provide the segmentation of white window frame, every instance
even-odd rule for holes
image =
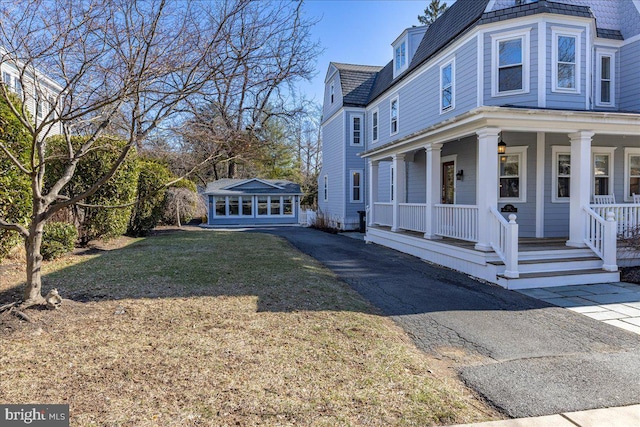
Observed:
[[[350,131],[350,146],[362,146],[364,141],[364,116],[360,114],[352,115],[350,122],[351,122]],[[355,122],[358,118],[360,123],[359,126],[359,141],[357,144],[355,141]]]
[[[353,169],[349,171],[350,181],[350,203],[362,203],[363,199],[363,169]],[[353,196],[355,187],[354,182],[354,175],[359,173],[359,194],[360,198],[356,200]]]
[[[609,173],[608,194],[613,196],[614,192],[614,152],[617,147],[592,147],[591,152],[591,178],[590,195],[595,195],[595,155],[609,155],[609,163],[608,167]]]
[[[380,125],[379,127],[380,119],[379,110],[377,107],[372,113],[372,142],[377,142],[379,139],[379,133]]]
[[[330,86],[330,103],[332,104],[334,103],[335,91],[335,84],[333,81]]]
[[[558,168],[558,155],[571,155],[571,151],[570,146],[552,146],[552,178],[551,199],[552,203],[570,203],[570,197],[557,197],[557,187],[558,179],[560,178]]]
[[[630,172],[630,156],[636,156],[640,157],[640,148],[634,147],[625,147],[624,154],[624,181],[624,202],[630,202],[634,201],[631,195],[629,195],[630,191],[630,181],[631,177]]]
[[[397,95],[390,99],[390,105],[389,103],[390,108],[389,113],[390,111],[390,135],[394,135],[398,134],[399,130],[399,95],[398,97]],[[396,104],[396,128],[394,132],[393,128],[393,107],[394,101]]]
[[[529,93],[530,87],[530,40],[530,34],[531,28],[524,30],[495,34],[491,34],[492,44],[492,57],[491,61],[492,83],[492,97],[508,96],[511,95]],[[522,53],[522,89],[499,92],[499,43],[517,39],[521,39]]]
[[[325,202],[328,201],[329,190],[328,185],[328,175],[324,175],[323,180],[323,193],[324,199],[323,199]]]
[[[616,53],[614,50],[598,49],[596,51],[596,82],[595,86],[596,92],[596,106],[605,107],[615,107],[615,87]],[[608,57],[610,62],[610,76],[609,80],[610,84],[609,94],[610,98],[610,102],[602,102],[602,89],[601,85],[602,79],[602,57]]]
[[[519,180],[519,197],[511,197],[499,198],[498,201],[502,203],[526,203],[527,199],[527,152],[528,146],[508,146],[506,149],[505,155],[515,155],[519,156],[519,172],[518,176]],[[500,185],[500,180],[499,169],[498,172],[498,185]],[[498,158],[498,168],[500,161]],[[497,190],[499,195],[499,186]]]
[[[455,58],[454,58],[440,66],[440,77],[439,96],[440,114],[446,113],[455,109]],[[443,86],[443,70],[448,67],[451,67],[451,81],[449,86],[451,93],[451,103],[447,108],[443,107],[443,91],[448,88]]]
[[[574,29],[568,28],[552,27],[552,77],[552,92],[580,94],[581,92],[581,36],[584,30],[582,29]],[[558,73],[559,69],[558,52],[558,41],[560,36],[567,37],[575,37],[575,88],[568,88],[558,87]]]
[[[405,36],[401,41],[393,46],[393,74],[394,78],[403,72],[408,68],[408,41]]]

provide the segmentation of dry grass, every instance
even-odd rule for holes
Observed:
[[[0,401],[4,403],[70,403],[72,426],[93,426],[354,425],[378,426],[401,425],[435,425],[485,420],[499,416],[476,399],[447,369],[417,350],[394,322],[376,314],[375,310],[325,268],[272,235],[203,231],[176,233],[118,243],[126,246],[77,254],[46,265],[45,290],[56,286],[63,296],[73,298],[58,311],[30,311],[31,325],[4,314],[0,319],[2,382]],[[12,294],[5,274],[0,302]]]

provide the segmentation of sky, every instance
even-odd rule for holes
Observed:
[[[312,39],[318,41],[324,50],[317,60],[316,74],[310,83],[305,81],[298,84],[298,90],[308,98],[322,105],[324,89],[324,80],[330,61],[354,64],[385,66],[392,58],[391,44],[405,29],[414,25],[420,25],[416,16],[423,13],[429,0],[307,0],[304,4],[304,10],[308,17],[319,21],[312,30]],[[450,5],[454,2],[448,0],[445,4]]]

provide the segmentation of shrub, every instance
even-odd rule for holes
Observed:
[[[52,222],[45,224],[41,249],[41,254],[45,260],[51,260],[59,257],[73,250],[78,236],[77,228],[71,224],[62,222]]]
[[[171,180],[172,175],[169,169],[165,165],[153,160],[141,160],[139,166],[139,171],[137,193],[137,200],[132,212],[128,227],[127,234],[134,236],[144,236],[158,224],[162,217],[166,200],[166,189],[163,185]]]

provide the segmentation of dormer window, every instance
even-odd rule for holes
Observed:
[[[403,41],[400,45],[396,47],[395,52],[395,63],[396,71],[400,71],[405,67],[406,63],[406,42]]]

